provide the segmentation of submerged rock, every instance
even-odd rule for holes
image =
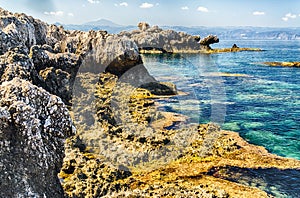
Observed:
[[[0,130],[0,146],[1,144],[0,157],[1,180],[0,187],[0,197],[63,197],[63,191],[60,185],[57,175],[62,165],[62,161],[64,156],[64,140],[68,137],[75,134],[75,129],[73,125],[67,109],[60,98],[50,94],[44,90],[33,85],[29,82],[15,77],[12,81],[7,81],[0,85],[0,117],[1,121]]]
[[[300,67],[300,62],[264,62],[264,64],[271,66],[275,66],[290,67]]]
[[[157,95],[176,95],[177,93],[177,89],[175,84],[167,82],[150,82],[148,83],[143,84],[139,87],[149,90],[152,94]]]

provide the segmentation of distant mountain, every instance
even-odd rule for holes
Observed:
[[[220,40],[300,40],[300,27],[296,28],[288,28],[254,27],[214,27],[196,26],[192,27],[178,26],[163,26],[160,28],[167,29],[172,29],[172,30],[185,32],[189,34],[196,35],[200,35],[202,38],[210,34],[218,36]],[[80,30],[84,31],[95,30],[105,30],[110,33],[116,34],[122,31],[131,31],[137,29],[137,26],[125,26],[119,25],[111,21],[104,19],[99,20],[90,22],[80,25],[63,25],[66,29],[73,30]]]
[[[109,33],[115,34],[125,30],[128,31],[130,31],[136,29],[136,26],[123,26],[115,23],[109,20],[105,19],[100,19],[100,20],[88,22],[80,25],[74,24],[61,24],[57,23],[55,24],[64,26],[65,29],[72,30],[79,30],[83,31],[96,30],[94,31],[100,30],[104,30],[108,32]]]
[[[81,25],[90,26],[100,26],[115,27],[122,27],[122,25],[117,24],[109,20],[105,19],[100,19],[100,20],[89,22],[83,24]]]

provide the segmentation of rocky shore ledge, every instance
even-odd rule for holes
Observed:
[[[221,130],[216,124],[188,125],[180,115],[171,115],[157,110],[154,98],[164,95],[176,95],[176,87],[169,83],[157,82],[147,71],[143,65],[138,46],[133,40],[124,37],[125,32],[114,36],[104,31],[68,31],[54,25],[47,24],[24,14],[15,14],[0,8],[0,121],[0,180],[0,197],[170,197],[258,197],[287,196],[296,197],[300,179],[300,161],[285,158],[270,154],[264,148],[248,144],[237,133]],[[281,180],[286,180],[290,185],[282,185]],[[194,42],[195,38],[191,36],[189,41]],[[287,177],[292,171],[293,177]],[[271,176],[276,175],[277,180]]]

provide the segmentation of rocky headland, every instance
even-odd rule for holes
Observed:
[[[150,30],[157,32],[150,42],[157,42],[159,48],[171,52],[186,52],[190,49],[201,50],[200,38],[180,33],[173,32],[165,34],[184,37],[183,43],[161,42],[164,36],[155,40],[161,30],[141,24],[136,36],[132,34],[127,36],[125,32],[115,35],[102,31],[68,31],[61,27],[47,24],[24,14],[12,13],[0,8],[0,96],[0,168],[1,172],[0,197],[224,197],[268,197],[279,195],[298,196],[297,192],[292,190],[300,185],[300,162],[270,154],[264,148],[248,144],[237,133],[221,130],[216,124],[188,125],[183,116],[157,111],[155,97],[178,94],[176,88],[172,83],[158,82],[146,71],[139,53],[149,40]],[[280,182],[292,171],[294,176],[286,183],[292,182],[291,186],[285,186]],[[208,40],[205,48],[209,48],[209,43],[217,41],[215,37]],[[277,180],[272,179],[272,175],[277,175]],[[146,39],[142,40],[142,33]]]
[[[140,53],[150,53],[154,54],[169,53],[219,53],[228,52],[251,51],[262,51],[258,48],[245,48],[239,47],[235,44],[230,48],[223,48],[215,49],[211,48],[211,45],[219,42],[219,38],[215,35],[209,35],[201,39],[202,38],[198,35],[193,36],[183,32],[177,32],[173,30],[166,30],[162,29],[157,26],[150,26],[147,22],[142,22],[138,24],[138,30],[134,30],[130,32],[124,31],[119,33],[120,36],[125,36],[133,40],[137,45],[139,49]]]

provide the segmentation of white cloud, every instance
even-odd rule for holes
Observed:
[[[288,13],[283,17],[282,16],[282,20],[287,21],[290,19],[294,19],[298,16],[296,14]],[[300,17],[300,14],[299,15]]]
[[[296,18],[296,15],[294,14],[289,13],[285,15],[287,17],[292,19]]]
[[[197,8],[198,11],[203,12],[209,12],[208,8],[200,6]]]
[[[256,11],[252,13],[253,15],[258,16],[265,15],[265,12],[260,11]]]
[[[184,6],[180,8],[183,10],[189,10],[189,7],[188,6]]]
[[[63,16],[64,14],[64,12],[62,11],[58,11],[54,12],[56,11],[52,11],[50,12],[44,12],[45,15],[58,16]]]
[[[74,14],[72,13],[68,13],[68,16],[73,17],[74,17]]]
[[[101,2],[98,0],[87,0],[89,3],[94,4],[99,4]]]
[[[128,3],[127,2],[123,2],[118,5],[126,7],[128,6]]]
[[[146,3],[142,3],[140,6],[140,8],[151,8],[155,5],[148,3],[144,2]]]

